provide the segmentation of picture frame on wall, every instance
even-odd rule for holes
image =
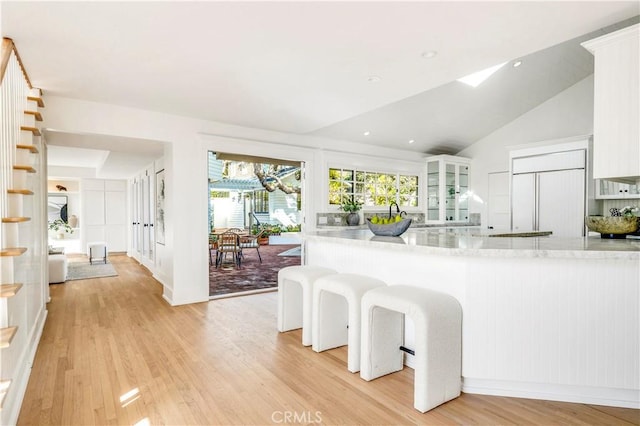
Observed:
[[[48,222],[52,222],[56,220],[61,220],[66,224],[68,220],[67,213],[68,199],[66,195],[52,194],[48,194],[48,201],[47,212]]]
[[[164,245],[165,243],[165,204],[166,196],[165,173],[164,169],[163,169],[156,172],[156,207],[155,230],[155,235],[156,243]]]

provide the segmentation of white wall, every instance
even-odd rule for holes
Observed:
[[[509,151],[513,146],[572,137],[579,135],[590,135],[593,131],[593,75],[591,75],[521,116],[460,152],[456,155],[472,158],[470,174],[470,187],[484,202],[470,201],[470,213],[481,213],[482,227],[487,226],[488,211],[486,205],[488,198],[488,173],[509,171]]]

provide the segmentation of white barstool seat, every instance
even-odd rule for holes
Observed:
[[[422,288],[402,285],[374,288],[362,296],[362,340],[361,377],[368,381],[393,372],[403,370],[403,353],[399,348],[403,346],[404,334],[404,314],[413,321],[415,329],[415,350],[414,407],[421,412],[425,412],[460,395],[461,383],[462,310],[457,300],[450,295]]]
[[[361,298],[366,292],[377,287],[386,286],[386,283],[378,279],[358,274],[335,274],[324,276],[317,279],[313,287],[312,349],[317,352],[348,345],[348,369],[351,373],[360,371]]]
[[[302,328],[302,345],[307,346],[312,345],[312,340],[311,335],[313,286],[315,281],[319,278],[323,276],[336,273],[336,271],[331,269],[322,267],[305,265],[285,267],[278,272],[278,312],[277,325],[279,333],[295,329]]]
[[[88,242],[87,245],[87,254],[89,258],[91,265],[94,260],[99,260],[104,261],[105,265],[107,262],[107,246],[105,242]]]

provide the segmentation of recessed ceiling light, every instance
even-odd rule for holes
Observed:
[[[409,144],[413,144],[415,141],[416,140],[412,139],[408,141]]]
[[[459,79],[457,81],[464,83],[475,88],[506,64],[508,62],[505,62],[494,66],[475,73],[469,75]]]
[[[368,83],[369,82],[373,82],[372,83],[381,81],[381,77],[373,75],[372,75],[367,78]]]
[[[365,136],[369,136],[370,135],[370,131],[366,131],[362,134]]]
[[[437,54],[437,52],[432,50],[427,51],[423,52],[421,56],[426,59],[435,57]]]
[[[512,65],[513,65],[514,68],[516,68],[520,66],[521,64],[522,66],[522,61],[520,60],[516,60],[518,61],[514,61]]]

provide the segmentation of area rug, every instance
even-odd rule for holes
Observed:
[[[67,281],[74,280],[79,280],[95,278],[109,277],[118,275],[111,263],[97,263],[91,264],[87,261],[76,262],[68,262]]]

